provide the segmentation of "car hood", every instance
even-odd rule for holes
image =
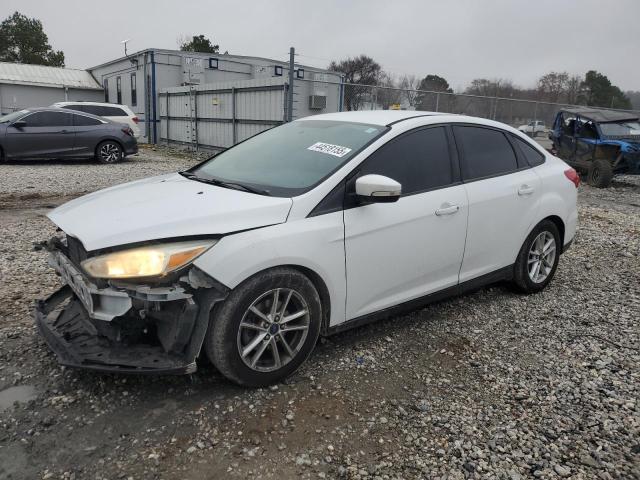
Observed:
[[[51,211],[47,216],[66,233],[79,239],[88,251],[152,240],[187,236],[224,234],[286,222],[292,203],[291,198],[270,197],[206,184],[188,179],[178,174],[168,174],[111,187],[73,200]]]

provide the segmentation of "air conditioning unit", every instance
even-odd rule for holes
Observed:
[[[325,109],[327,106],[327,97],[322,95],[310,95],[309,100],[309,108],[318,110]]]

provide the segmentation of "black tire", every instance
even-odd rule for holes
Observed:
[[[595,187],[602,188],[609,186],[613,178],[613,169],[610,161],[599,159],[592,162],[589,169],[588,176],[588,180],[589,184]]]
[[[96,158],[99,162],[107,164],[112,164],[120,162],[123,158],[123,150],[121,146],[118,142],[111,140],[101,142],[96,149]]]
[[[520,291],[527,294],[539,292],[545,288],[552,279],[555,274],[558,264],[562,246],[561,239],[557,226],[551,220],[543,220],[529,234],[523,244],[517,257],[514,269],[514,275],[513,282],[516,288]],[[555,253],[552,266],[550,270],[542,281],[534,281],[531,276],[529,270],[529,256],[535,241],[544,232],[552,236],[555,242]]]
[[[296,270],[288,268],[276,268],[253,276],[234,289],[223,303],[214,309],[205,341],[205,350],[208,357],[217,369],[228,379],[242,386],[261,387],[277,383],[293,373],[310,355],[317,341],[321,327],[322,307],[319,295],[312,282],[304,275]],[[294,290],[304,301],[309,315],[303,320],[309,324],[305,336],[300,332],[285,332],[284,328],[279,332],[261,341],[252,353],[243,358],[240,351],[243,332],[240,325],[246,315],[251,315],[248,310],[257,300],[276,289]],[[263,368],[275,368],[275,356],[272,349],[274,344],[283,362],[282,367],[269,371],[259,371],[247,364],[263,344],[269,344],[271,340],[275,343],[267,345],[264,355],[270,355],[274,361],[274,365]],[[281,337],[288,335],[287,345],[294,344],[296,337],[298,342],[293,347],[294,355],[286,355]],[[252,341],[263,332],[256,332],[255,337],[248,339]],[[285,301],[277,302],[278,311]]]

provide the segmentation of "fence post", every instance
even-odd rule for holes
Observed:
[[[290,47],[289,72],[289,79],[288,104],[287,121],[290,122],[293,120],[293,94],[294,72],[295,64],[294,66],[295,51],[294,47]]]
[[[197,101],[198,93],[194,87],[193,94],[193,103],[194,126],[195,150],[197,153],[199,150],[198,127],[198,114]]]
[[[438,112],[439,112],[439,101],[440,95],[439,91],[436,95],[436,104],[435,111]]]
[[[171,117],[169,111],[170,107],[168,106],[170,105],[169,98],[169,93],[167,90],[166,95],[166,129],[167,145],[171,144],[170,143],[169,126],[171,119]]]
[[[237,138],[236,119],[236,91],[235,87],[231,87],[232,105],[232,137],[233,144],[234,146],[237,142]]]
[[[344,99],[344,83],[342,77],[341,80],[339,91],[339,97],[338,101],[339,105],[338,111],[341,112],[343,111]]]

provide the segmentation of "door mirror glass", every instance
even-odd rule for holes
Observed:
[[[388,177],[375,174],[370,174],[357,178],[355,185],[356,195],[362,200],[369,203],[373,202],[378,203],[384,203],[395,202],[400,198],[402,189],[400,183]]]
[[[27,125],[25,121],[23,120],[17,120],[10,125],[14,127],[14,128],[21,129],[25,127]]]

